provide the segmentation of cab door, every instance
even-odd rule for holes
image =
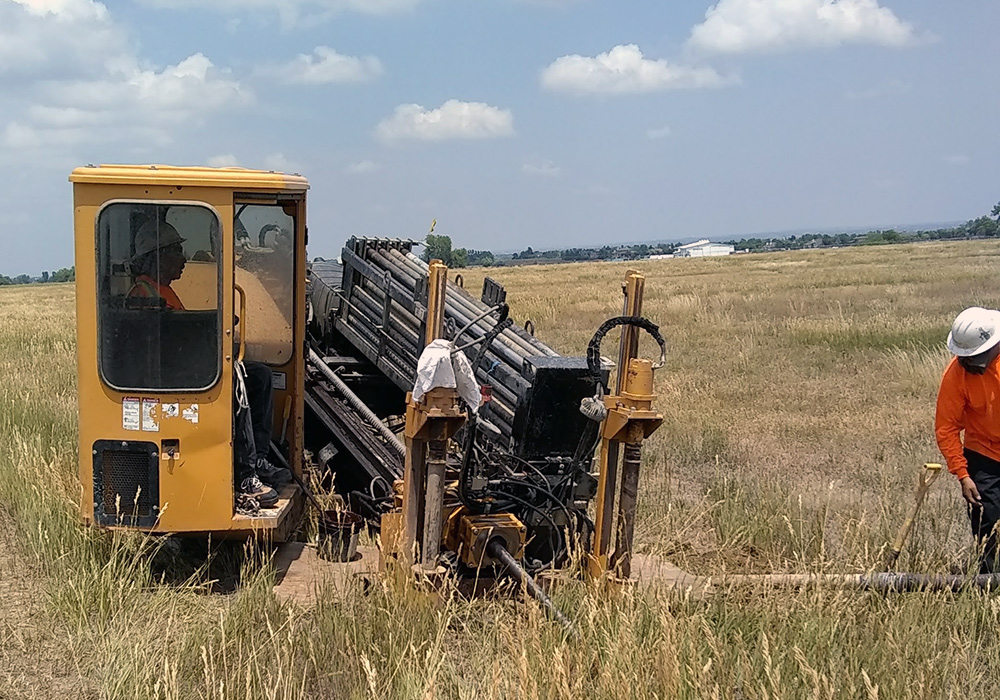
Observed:
[[[293,469],[299,472],[302,458],[302,417],[305,274],[305,193],[237,193],[234,198],[234,279],[238,289],[235,301],[238,307],[242,302],[240,295],[245,295],[245,318],[241,316],[238,326],[240,341],[245,346],[245,360],[267,365],[273,374],[274,406],[271,424],[273,440],[282,450]]]
[[[231,325],[226,323],[224,288],[233,286],[225,264],[222,217],[209,201],[169,199],[170,191],[157,200],[157,188],[147,187],[141,193],[148,198],[128,197],[129,188],[118,188],[123,196],[95,207],[96,213],[96,363],[88,367],[81,347],[81,442],[92,455],[93,514],[98,525],[131,526],[166,532],[203,532],[228,528],[233,509],[231,376],[227,370]]]

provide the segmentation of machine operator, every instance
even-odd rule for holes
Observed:
[[[279,497],[274,487],[289,483],[292,478],[289,470],[276,467],[266,458],[271,439],[273,394],[271,370],[265,364],[247,361],[236,365],[234,408],[237,431],[235,446],[234,468],[237,499],[252,499],[261,509],[276,506]],[[135,308],[162,308],[178,311],[186,310],[183,303],[170,284],[181,278],[186,262],[183,240],[174,226],[164,221],[150,220],[143,224],[137,232],[131,266],[134,282],[127,296],[126,305]]]

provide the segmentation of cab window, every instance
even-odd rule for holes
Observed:
[[[234,225],[236,242],[235,279],[246,294],[247,318],[239,323],[240,334],[246,343],[246,355],[249,359],[275,366],[287,363],[292,358],[293,346],[295,228],[294,205],[244,203],[237,205]]]
[[[207,389],[217,381],[221,368],[220,343],[221,314],[219,302],[221,281],[219,259],[220,222],[214,211],[202,205],[137,202],[114,202],[102,208],[97,221],[98,321],[99,369],[104,382],[117,390],[191,391]]]

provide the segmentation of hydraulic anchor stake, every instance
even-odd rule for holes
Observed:
[[[588,362],[595,375],[599,370],[601,338],[613,327],[622,326],[618,371],[614,393],[602,397],[607,413],[601,427],[601,443],[595,528],[592,550],[586,557],[588,575],[594,579],[606,578],[627,580],[631,574],[636,508],[643,441],[663,423],[662,415],[653,410],[653,372],[665,362],[665,343],[656,325],[641,317],[645,277],[636,271],[628,271],[624,288],[624,316],[607,321],[595,335],[588,350]],[[648,331],[660,345],[661,360],[656,364],[638,357],[639,330]],[[614,551],[611,548],[612,523],[617,523]],[[619,489],[617,516],[615,518],[615,494]]]
[[[443,511],[446,461],[448,441],[466,420],[458,402],[458,395],[456,389],[439,387],[431,390],[417,402],[408,393],[406,410],[404,471],[403,484],[403,537],[399,552],[410,565],[418,565],[422,571],[431,572],[437,570],[444,524]],[[427,288],[428,292],[425,345],[443,336],[448,268],[439,259],[430,262]]]

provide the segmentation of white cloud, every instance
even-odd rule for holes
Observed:
[[[439,141],[453,139],[484,139],[510,136],[514,133],[512,112],[479,102],[465,102],[453,99],[446,102],[438,109],[428,110],[417,104],[406,104],[398,106],[392,116],[381,122],[376,129],[376,136],[385,141],[410,140]]]
[[[373,173],[378,171],[382,168],[379,163],[369,160],[363,160],[358,162],[350,164],[346,169],[348,173],[355,174],[364,174]]]
[[[965,166],[970,164],[972,159],[968,155],[960,154],[945,156],[944,160],[947,164],[955,166]]]
[[[89,0],[10,0],[14,4],[22,6],[29,13],[36,16],[51,16],[56,18],[74,20],[86,18],[95,18],[104,19],[107,14],[107,9],[103,4]]]
[[[558,177],[561,173],[561,168],[553,163],[551,160],[546,160],[542,161],[534,161],[526,163],[522,166],[522,172],[528,175],[543,177]]]
[[[294,59],[284,64],[262,66],[256,73],[270,78],[300,84],[350,83],[363,82],[372,80],[383,74],[383,67],[378,58],[372,56],[356,57],[342,55],[327,46],[317,46],[312,55],[300,54]]]
[[[237,167],[240,165],[239,161],[235,155],[230,153],[228,154],[221,154],[210,157],[206,160],[206,164],[210,167]]]
[[[125,33],[112,23],[104,4],[87,0],[0,0],[0,77],[63,78],[98,75],[105,67],[118,61],[127,50]]]
[[[709,67],[695,67],[671,64],[665,60],[646,59],[635,44],[616,46],[608,52],[594,57],[586,57],[578,55],[563,56],[555,61],[542,72],[541,81],[545,88],[556,91],[584,94],[608,94],[641,93],[673,89],[718,87],[731,82]]]
[[[647,129],[646,133],[646,137],[651,140],[658,140],[666,138],[671,135],[672,132],[669,126],[664,125],[664,126]]]
[[[417,6],[423,0],[213,0],[209,3],[202,0],[140,0],[144,4],[163,8],[209,10],[224,13],[243,13],[277,15],[284,26],[288,27],[301,24],[313,24],[324,21],[338,14],[349,11],[377,15],[389,14],[409,10]]]
[[[880,6],[876,0],[721,0],[706,12],[705,21],[693,28],[688,44],[692,48],[706,52],[729,53],[835,46],[847,43],[864,43],[895,47],[902,47],[916,43],[917,38],[912,26],[898,18],[890,9]]]
[[[0,84],[4,97],[0,139],[9,157],[53,156],[68,157],[76,146],[113,143],[124,149],[143,149],[168,143],[176,132],[201,124],[216,111],[252,100],[252,95],[226,70],[219,69],[201,52],[160,70],[145,64],[132,51],[127,33],[115,23],[104,5],[90,0],[0,0]]]

